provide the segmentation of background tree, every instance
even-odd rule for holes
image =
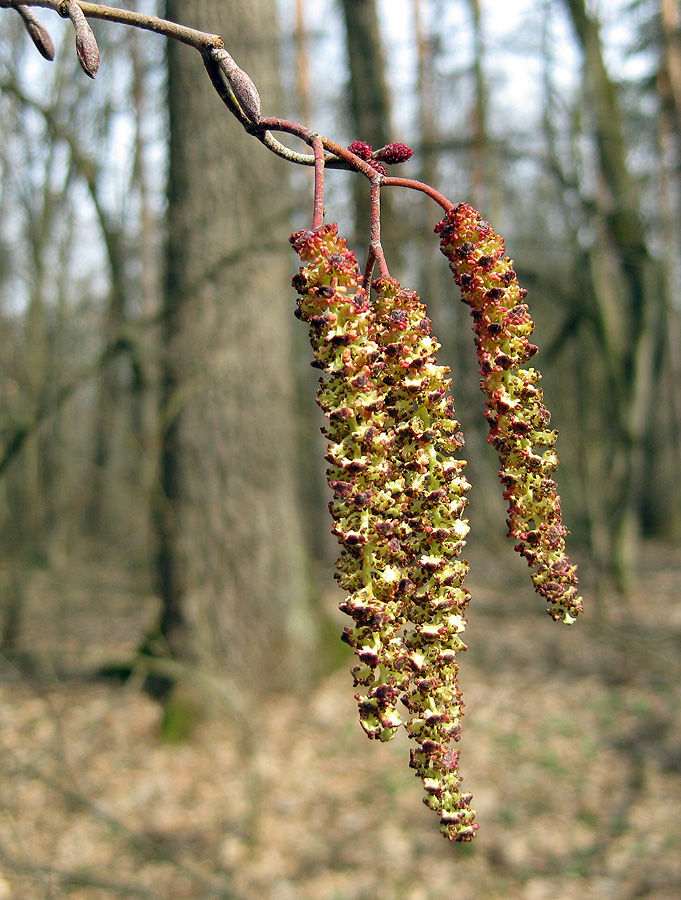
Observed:
[[[3,534],[22,564],[12,569],[13,598],[30,592],[36,574],[47,569],[69,579],[75,571],[74,556],[87,568],[94,555],[93,578],[103,571],[104,547],[114,547],[118,563],[137,555],[126,538],[144,526],[145,502],[129,505],[130,496],[145,491],[144,450],[154,425],[149,423],[144,441],[135,425],[136,408],[150,399],[143,374],[151,356],[139,353],[142,341],[150,338],[141,311],[151,320],[157,300],[152,273],[141,301],[137,247],[155,245],[155,212],[147,209],[146,225],[142,225],[137,200],[148,191],[147,140],[137,142],[138,166],[117,143],[122,109],[136,108],[125,75],[134,43],[127,34],[117,41],[114,60],[93,91],[70,54],[58,52],[54,66],[47,65],[43,94],[32,93],[23,45],[10,23],[1,58],[2,116],[8,138],[2,149],[3,244],[7,254],[2,280],[2,319],[13,344],[4,347],[2,371],[6,399],[0,427],[3,439],[0,468],[4,476]],[[159,90],[152,71],[161,54],[145,45],[139,52],[140,90],[153,98]],[[146,102],[147,128],[153,129],[158,108],[151,99]],[[103,32],[102,51],[108,54],[113,31]],[[20,158],[30,161],[25,170],[15,165]],[[147,259],[145,272],[154,268],[154,259]],[[58,42],[67,34],[56,29]]]
[[[290,201],[284,164],[250,145],[227,115],[194,54],[180,44],[168,48],[170,147],[167,266],[164,325],[161,491],[157,502],[159,591],[163,605],[161,636],[172,653],[234,678],[243,687],[273,683],[304,663],[300,641],[307,625],[305,560],[297,496],[297,479],[287,262]],[[168,18],[223,35],[232,53],[258,82],[265,108],[276,107],[278,97],[276,4],[271,0],[248,6],[221,0],[167,1]]]
[[[594,234],[581,280],[582,289],[589,300],[589,316],[600,353],[605,389],[600,396],[605,398],[615,436],[600,444],[600,460],[594,464],[607,488],[600,491],[605,509],[599,520],[608,522],[607,530],[610,541],[603,564],[610,560],[620,584],[630,588],[641,534],[644,500],[650,489],[651,458],[650,433],[661,371],[661,360],[664,288],[661,270],[652,257],[649,247],[648,229],[642,215],[641,184],[632,174],[621,94],[606,68],[597,20],[589,14],[582,0],[565,0],[583,57],[587,109],[590,115],[593,140],[597,156],[597,187],[588,217]],[[604,546],[603,534],[596,540],[596,546]],[[588,452],[599,455],[596,443]]]
[[[376,0],[342,0],[342,8],[345,31],[348,67],[349,122],[354,140],[362,141],[377,149],[386,145],[393,138],[391,124],[391,101],[386,76],[385,58]],[[365,185],[353,179],[353,192],[356,241],[365,234],[369,217],[369,194]],[[382,234],[385,245],[394,253],[399,253],[399,242],[391,195],[386,191],[382,200]]]

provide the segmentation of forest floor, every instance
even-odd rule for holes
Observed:
[[[202,719],[187,740],[173,743],[161,739],[161,708],[140,689],[140,678],[117,685],[86,677],[103,661],[127,656],[154,613],[152,603],[133,594],[121,576],[70,583],[65,573],[59,586],[47,572],[32,583],[24,628],[38,670],[29,677],[7,661],[0,662],[0,900],[71,900],[229,898],[240,900],[676,900],[681,897],[681,569],[681,550],[657,545],[646,547],[640,590],[630,606],[615,601],[596,616],[585,573],[587,611],[571,629],[550,621],[508,547],[496,554],[474,549],[468,650],[461,658],[461,684],[467,704],[460,758],[466,789],[472,791],[481,831],[470,845],[449,844],[439,835],[437,818],[421,803],[422,787],[408,767],[408,742],[403,734],[387,745],[368,741],[358,726],[348,658],[304,696],[271,695],[252,709],[248,726],[227,715]]]

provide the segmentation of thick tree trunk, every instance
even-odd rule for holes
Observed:
[[[243,132],[220,102],[195,52],[173,41],[169,46],[170,163],[168,233],[162,471],[163,495],[159,504],[159,587],[164,605],[162,632],[170,651],[217,673],[228,673],[241,688],[270,686],[307,662],[299,652],[306,622],[304,558],[297,501],[293,406],[293,373],[289,350],[291,311],[288,241],[286,166]],[[252,75],[261,92],[265,111],[277,109],[277,37],[274,0],[255,0],[247,5],[234,0],[168,0],[166,14],[171,19],[221,35],[236,61]]]

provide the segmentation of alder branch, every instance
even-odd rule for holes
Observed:
[[[222,48],[224,44],[220,35],[211,34],[177,24],[168,20],[131,11],[92,3],[82,2],[73,0],[87,18],[99,19],[127,25],[154,32],[179,41],[202,51],[208,47]],[[15,9],[23,15],[27,8],[33,6],[49,9],[63,16],[64,0],[4,0],[0,0],[0,8]]]
[[[42,54],[47,58],[50,45],[54,49],[46,29],[28,7],[43,7],[72,20],[76,26],[76,38],[82,44],[87,39],[87,50],[83,53],[79,47],[79,58],[86,73],[92,78],[96,72],[94,34],[84,31],[81,17],[103,20],[147,30],[181,42],[196,49],[201,55],[207,72],[216,91],[224,103],[246,131],[259,140],[273,153],[294,164],[313,166],[318,155],[295,152],[274,137],[273,132],[287,133],[299,138],[312,149],[318,140],[325,151],[323,159],[325,167],[356,171],[380,186],[391,185],[417,190],[429,196],[447,212],[454,205],[430,186],[414,180],[385,177],[367,160],[303,125],[274,117],[263,117],[260,113],[260,98],[254,82],[237,64],[225,48],[223,37],[219,35],[193,29],[162,18],[122,9],[74,0],[0,0],[0,8],[14,9],[21,15],[32,39]],[[372,153],[372,160],[381,159],[382,148]]]
[[[369,179],[371,186],[371,234],[364,276],[365,289],[369,289],[374,267],[377,262],[382,276],[389,274],[380,239],[380,193],[383,186],[397,186],[419,191],[430,197],[448,214],[454,205],[431,186],[411,179],[388,177],[385,164],[403,163],[414,154],[405,144],[390,144],[375,151],[365,143],[356,140],[348,149],[299,123],[262,115],[260,95],[253,80],[236,62],[226,48],[222,36],[186,27],[165,19],[127,10],[75,0],[0,0],[0,8],[13,9],[19,13],[30,36],[39,51],[47,59],[54,58],[54,48],[49,33],[30,8],[34,6],[49,9],[70,20],[75,29],[76,49],[81,66],[88,77],[95,78],[101,59],[96,40],[87,18],[99,19],[151,31],[193,47],[199,52],[210,80],[219,97],[248,134],[258,139],[267,149],[290,163],[315,167],[315,193],[311,228],[321,228],[324,216],[324,168],[352,170]],[[293,135],[312,149],[313,153],[301,153],[291,149],[274,136],[275,132]]]

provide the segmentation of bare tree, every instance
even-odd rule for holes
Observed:
[[[306,667],[302,647],[307,620],[304,553],[297,496],[297,471],[293,421],[293,379],[290,361],[287,247],[288,196],[281,162],[258,155],[228,118],[196,59],[184,46],[173,44],[168,49],[170,129],[170,153],[163,401],[162,492],[157,500],[159,591],[163,601],[161,636],[173,654],[195,661],[215,672],[228,672],[245,688],[275,683],[283,674]],[[167,16],[224,34],[233,55],[257,77],[265,105],[275,102],[278,84],[276,10],[273,1],[246,7],[237,2],[168,1]]]
[[[640,537],[642,508],[648,484],[649,455],[648,442],[660,373],[660,353],[663,287],[659,271],[648,248],[646,225],[641,215],[640,190],[629,168],[623,114],[615,85],[605,65],[597,20],[588,13],[583,0],[566,0],[566,5],[582,52],[599,167],[600,187],[596,195],[595,239],[589,258],[590,291],[593,302],[593,319],[607,379],[607,402],[614,434],[607,449],[609,459],[606,486],[609,528],[612,537],[611,554],[619,582],[626,587],[631,584]]]

